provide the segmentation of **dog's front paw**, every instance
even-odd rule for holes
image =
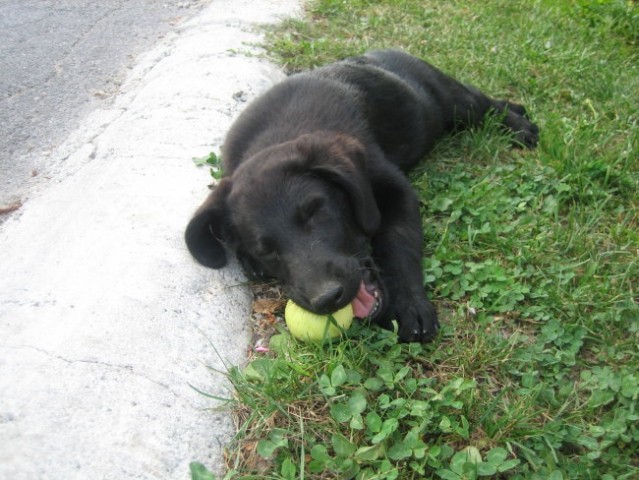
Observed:
[[[397,320],[399,324],[398,336],[402,342],[426,342],[432,339],[436,334],[439,328],[439,323],[434,305],[422,295],[417,295],[400,302],[396,305],[395,310]]]

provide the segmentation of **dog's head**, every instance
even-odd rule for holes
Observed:
[[[317,133],[304,135],[295,140],[276,145],[261,151],[241,164],[229,177],[225,177],[194,215],[186,230],[185,238],[190,252],[201,264],[214,268],[222,268],[226,263],[226,248],[234,250],[250,276],[271,276],[281,282],[290,297],[301,306],[317,313],[331,313],[352,302],[355,316],[372,317],[380,313],[384,294],[370,255],[370,239],[380,227],[381,218],[367,171],[364,148],[356,139],[342,135]]]

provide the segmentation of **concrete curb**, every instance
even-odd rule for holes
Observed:
[[[189,478],[188,463],[199,460],[213,470],[221,470],[221,450],[235,430],[228,412],[210,412],[215,402],[196,392],[191,386],[224,398],[233,395],[223,375],[211,373],[242,362],[248,347],[250,295],[238,266],[215,272],[196,265],[183,245],[184,224],[207,193],[208,170],[194,168],[191,158],[208,154],[213,144],[219,144],[232,120],[249,100],[284,75],[275,67],[259,59],[229,52],[249,49],[261,39],[253,27],[297,12],[301,4],[298,0],[216,0],[145,56],[127,79],[111,109],[96,112],[50,157],[57,165],[56,181],[30,199],[13,218],[0,225],[0,330],[0,479],[144,479]]]

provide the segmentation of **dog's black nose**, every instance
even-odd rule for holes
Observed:
[[[330,313],[335,311],[340,308],[340,303],[344,294],[344,288],[339,282],[330,282],[324,285],[322,292],[311,299],[311,305],[313,310],[317,313]]]

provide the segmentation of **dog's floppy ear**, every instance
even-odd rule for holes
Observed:
[[[310,163],[310,170],[330,179],[343,188],[349,197],[358,223],[367,235],[371,235],[377,231],[380,225],[381,217],[366,168],[364,147],[358,140],[344,135],[334,134],[308,134],[298,138],[297,147]]]
[[[227,234],[228,213],[226,204],[226,200],[231,189],[232,184],[230,178],[223,178],[214,190],[196,212],[187,226],[185,233],[185,241],[190,252],[197,261],[205,266],[218,269],[226,265],[227,261],[225,249],[222,242]]]

